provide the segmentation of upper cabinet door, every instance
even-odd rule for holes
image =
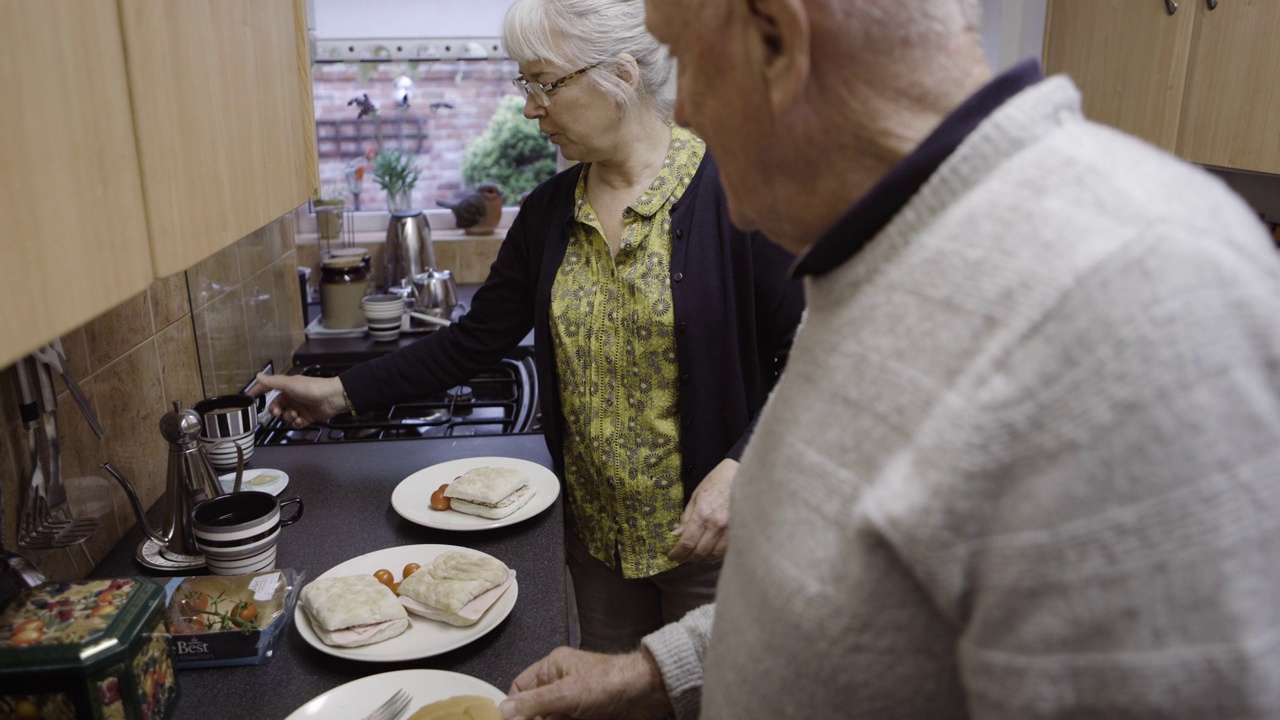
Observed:
[[[4,111],[0,113],[0,255],[6,268],[0,285],[0,367],[5,367],[45,342],[79,326],[109,308],[146,289],[153,278],[116,0],[5,0],[0,3],[0,97],[4,97]]]
[[[1172,152],[1176,146],[1187,64],[1195,16],[1193,0],[1181,0],[1179,9],[1170,16],[1163,0],[1051,0],[1047,8],[1044,59],[1046,73],[1067,73],[1081,89],[1085,116],[1138,136]]]
[[[1275,0],[1219,0],[1216,9],[1209,10],[1206,2],[1197,2],[1197,18],[1187,80],[1187,88],[1178,147],[1180,155],[1195,162],[1216,166],[1270,173],[1280,173],[1280,3]]]
[[[185,269],[307,201],[318,189],[316,143],[303,0],[185,0],[178,2],[119,0],[155,276],[165,276]]]

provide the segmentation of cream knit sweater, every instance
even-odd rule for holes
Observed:
[[[1017,95],[984,121],[871,244],[841,268],[807,283],[807,315],[783,377],[757,428],[734,487],[731,544],[715,607],[700,611],[648,638],[681,717],[732,718],[1256,718],[1280,715],[1280,261],[1250,209],[1210,176],[1124,135],[1081,119],[1078,93],[1066,78],[1051,78]]]

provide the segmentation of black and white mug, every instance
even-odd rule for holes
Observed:
[[[200,417],[203,429],[201,436],[211,440],[230,439],[237,438],[256,431],[258,424],[259,403],[265,399],[260,396],[255,398],[243,393],[211,397],[197,402],[192,408]]]
[[[296,497],[280,500],[270,493],[259,491],[243,491],[211,498],[200,502],[192,511],[191,520],[197,546],[205,557],[208,570],[215,575],[239,575],[273,569],[275,565],[277,540],[281,529],[298,521],[304,512],[301,498]],[[295,504],[296,510],[287,518],[282,518],[282,507]]]

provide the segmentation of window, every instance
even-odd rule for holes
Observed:
[[[386,210],[386,194],[373,179],[367,152],[398,149],[413,153],[421,173],[412,193],[414,207],[437,208],[436,200],[454,201],[470,190],[462,175],[463,155],[469,143],[486,131],[502,96],[517,95],[509,80],[519,73],[515,62],[509,59],[483,60],[455,60],[430,61],[350,62],[318,62],[313,67],[313,84],[322,195],[341,194],[348,209]],[[360,116],[362,102],[376,108],[376,114]],[[364,165],[363,180],[355,181],[355,167]],[[407,106],[397,98],[407,92]],[[506,204],[515,205],[518,198],[506,198]]]

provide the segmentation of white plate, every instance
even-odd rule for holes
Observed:
[[[288,716],[285,720],[347,720],[364,717],[397,691],[403,689],[413,696],[404,717],[426,704],[458,695],[475,695],[489,698],[498,703],[505,699],[505,693],[490,684],[471,676],[447,671],[420,669],[410,669],[371,675],[346,683],[316,697]]]
[[[264,468],[260,469],[245,469],[242,478],[242,490],[252,490],[268,492],[274,495],[279,495],[288,484],[289,478],[286,472],[280,470]],[[219,475],[219,480],[224,492],[230,492],[234,489],[235,472]]]
[[[473,626],[458,627],[434,621],[409,613],[410,628],[400,635],[374,644],[351,648],[329,646],[321,641],[314,631],[300,602],[295,610],[295,623],[302,637],[314,647],[328,654],[349,659],[376,662],[391,662],[431,657],[465,645],[488,633],[510,614],[518,594],[518,576],[513,583]],[[403,567],[410,562],[426,566],[438,555],[454,550],[483,555],[480,551],[447,545],[410,545],[387,548],[363,555],[344,562],[319,575],[316,579],[361,574],[372,574],[379,569],[389,569],[400,581]]]
[[[539,464],[524,460],[504,457],[475,457],[440,463],[416,472],[399,483],[392,493],[392,504],[397,513],[411,522],[438,529],[464,531],[483,530],[511,525],[535,516],[553,504],[560,491],[560,483],[553,472]],[[430,508],[430,497],[442,484],[449,483],[465,472],[480,466],[494,466],[512,468],[523,472],[536,492],[525,505],[507,517],[496,519],[484,518],[451,510],[439,511]]]

